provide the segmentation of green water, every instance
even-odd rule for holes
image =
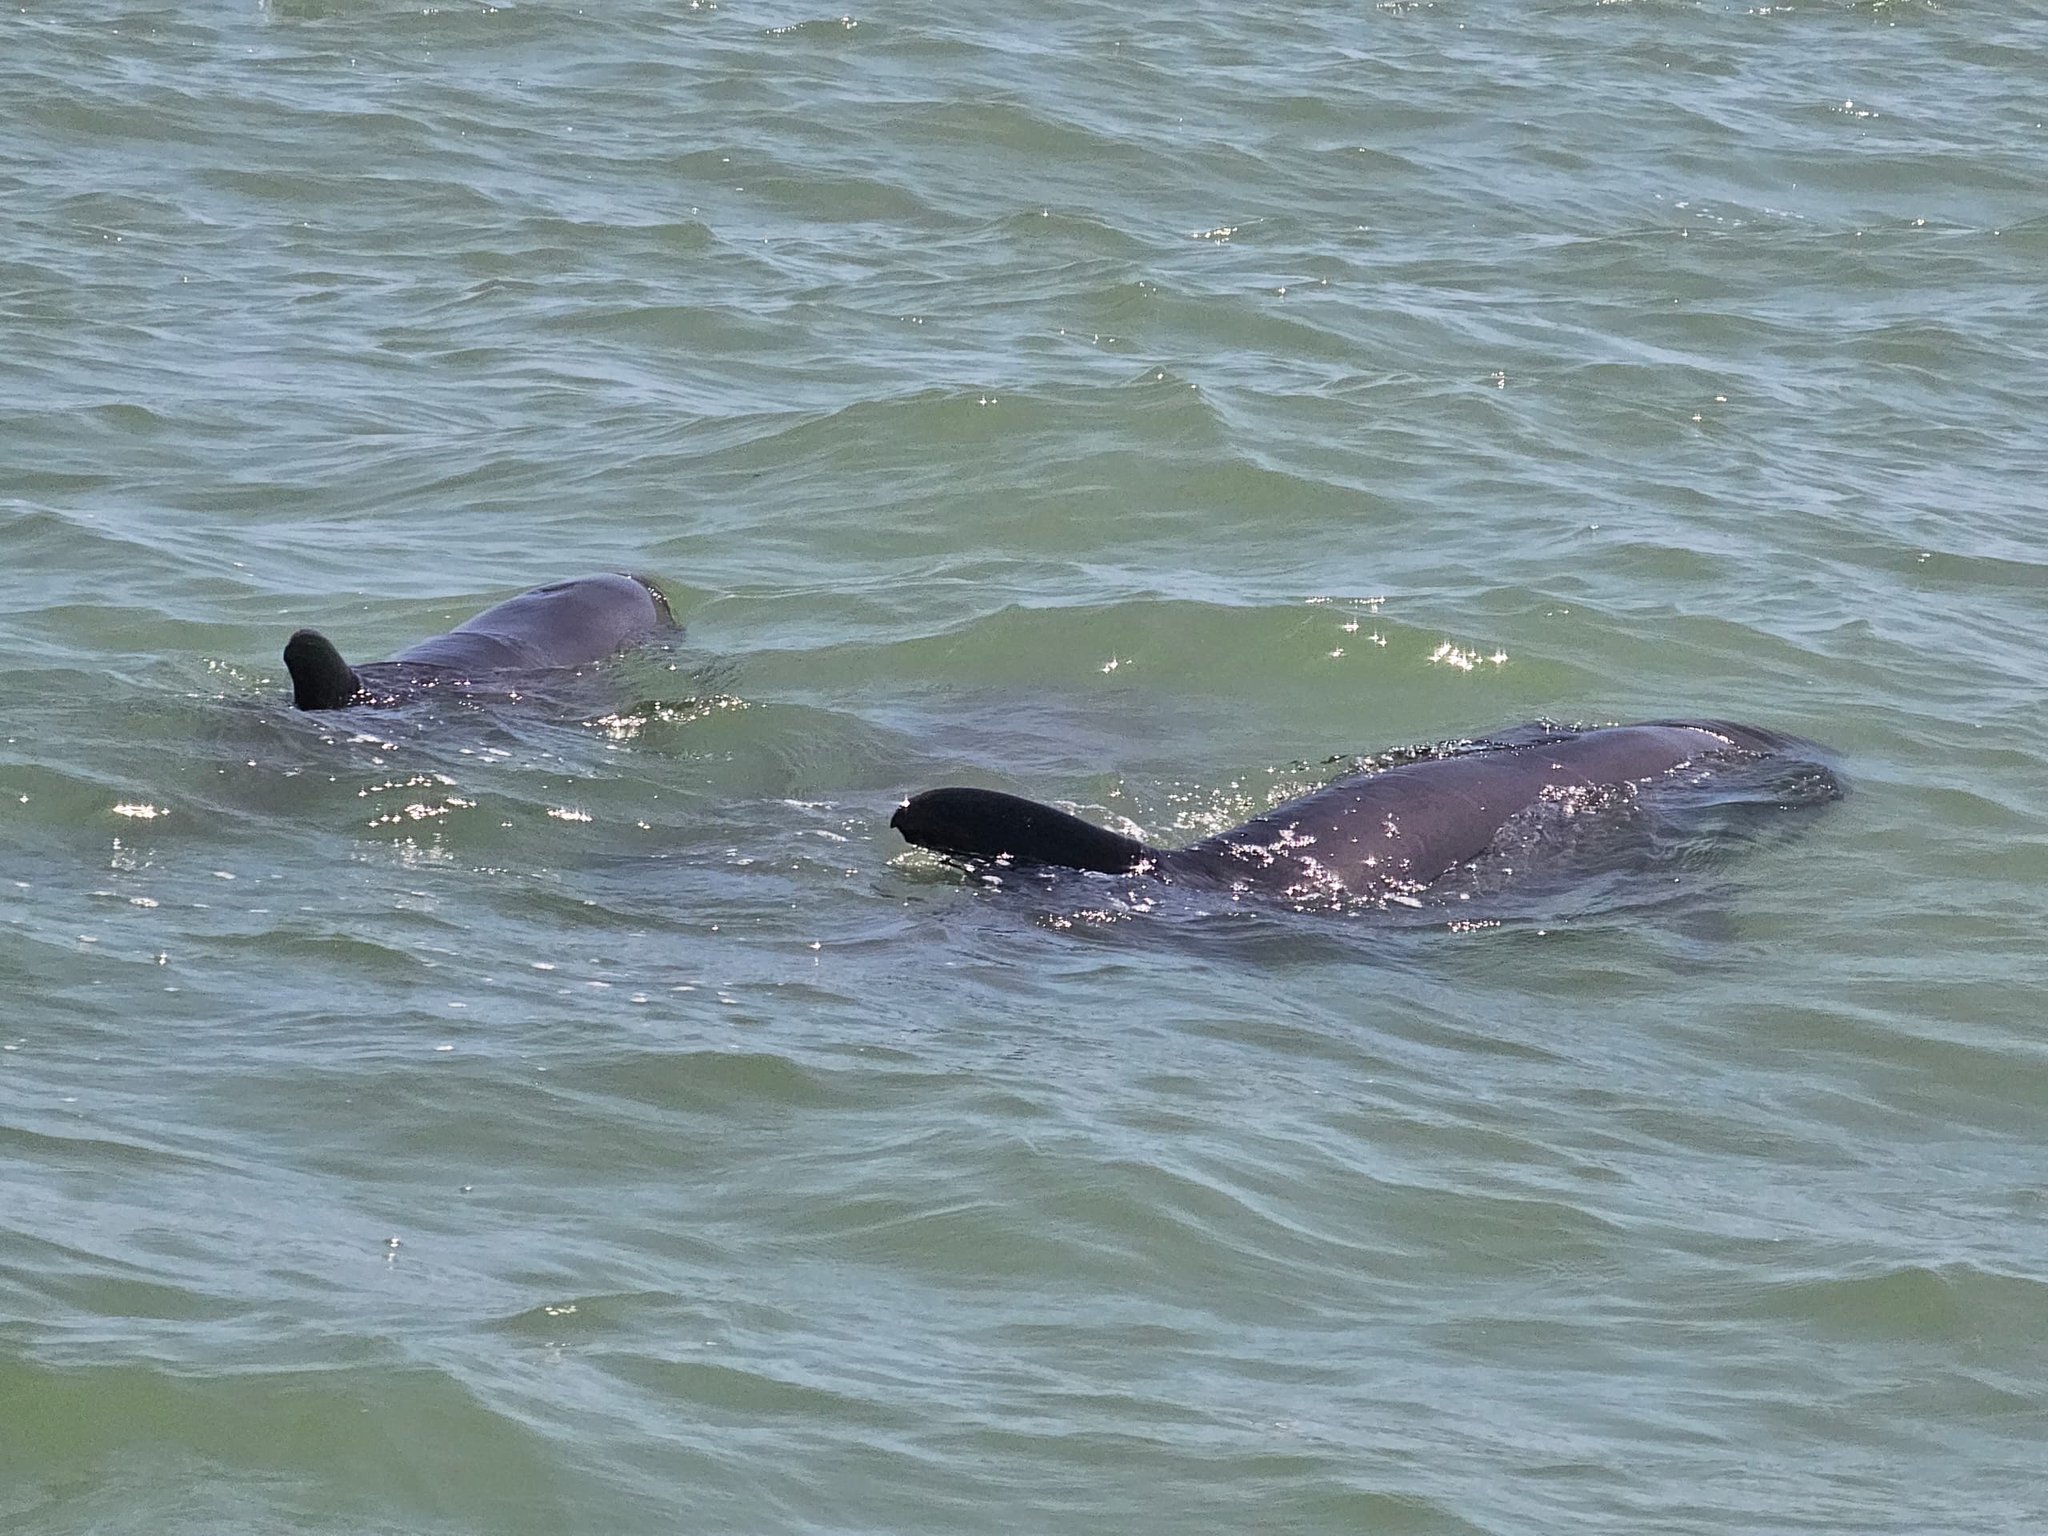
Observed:
[[[2048,271],[2048,11],[1907,3],[931,8],[817,14],[782,4],[406,7],[338,0],[147,9],[83,1],[0,17],[0,1529],[14,1533],[1314,1532],[2015,1534],[2048,1527],[2048,1035],[2041,1012],[2048,871],[2043,273]],[[1132,907],[1106,892],[993,889],[907,851],[885,822],[907,792],[979,782],[1191,840],[1320,780],[1333,757],[1512,724],[1679,715],[1736,717],[1826,742],[1855,789],[1844,805],[1662,894],[1596,889],[1491,929]],[[680,650],[626,658],[571,707],[308,718],[285,709],[279,646],[302,623],[375,657],[540,581],[613,567],[659,576],[690,629]]]

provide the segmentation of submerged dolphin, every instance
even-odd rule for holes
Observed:
[[[607,574],[567,580],[532,589],[488,609],[446,633],[427,639],[387,660],[351,667],[325,635],[303,628],[289,637],[283,656],[293,682],[295,706],[302,710],[326,710],[361,704],[395,702],[437,685],[466,683],[504,673],[526,673],[583,666],[676,630],[667,597],[649,581],[636,575]]]
[[[1342,779],[1255,817],[1241,826],[1180,849],[1158,849],[1046,805],[1004,793],[974,788],[940,788],[915,795],[894,813],[890,822],[910,843],[954,858],[1062,867],[1116,874],[1134,873],[1300,899],[1354,901],[1409,896],[1486,853],[1509,820],[1538,806],[1665,779],[1688,765],[1714,759],[1786,761],[1820,775],[1818,800],[1838,797],[1841,787],[1805,743],[1763,729],[1721,722],[1657,722],[1581,730],[1521,727],[1440,755]]]

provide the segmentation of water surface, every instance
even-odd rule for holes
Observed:
[[[1907,3],[1390,4],[1371,9],[918,6],[843,15],[777,4],[413,7],[331,0],[157,8],[82,1],[0,20],[0,971],[0,1519],[15,1533],[878,1531],[2016,1532],[2040,1529],[2048,1296],[2040,934],[2048,909],[2041,339],[2048,12]],[[1249,910],[1166,917],[988,887],[905,851],[885,820],[916,788],[980,782],[1189,841],[1318,781],[1336,758],[1544,717],[1573,723],[1677,714],[1745,718],[1831,745],[1857,792],[1798,838],[1765,841],[1667,902],[1584,898],[1500,927],[1380,926]],[[661,577],[690,629],[680,650],[626,659],[561,707],[294,716],[277,651],[301,623],[370,658],[543,580],[614,567]]]

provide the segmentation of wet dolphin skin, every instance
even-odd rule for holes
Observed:
[[[896,811],[890,822],[910,843],[958,859],[1149,875],[1297,897],[1311,895],[1354,900],[1418,891],[1486,852],[1508,821],[1544,801],[1655,781],[1692,764],[1719,759],[1784,760],[1823,775],[1829,799],[1840,789],[1826,769],[1810,762],[1811,745],[1766,730],[1718,721],[1662,721],[1582,730],[1523,727],[1435,756],[1342,779],[1274,808],[1227,832],[1179,849],[1160,849],[1025,798],[980,788],[940,788],[915,795]]]
[[[362,704],[397,702],[435,686],[584,666],[674,631],[677,627],[665,595],[644,577],[607,573],[540,586],[493,606],[446,633],[425,640],[386,660],[351,666],[324,634],[301,628],[288,640],[283,656],[293,683],[294,705],[301,710],[327,710]]]

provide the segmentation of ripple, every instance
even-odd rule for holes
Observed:
[[[0,1033],[0,1398],[35,1405],[0,1456],[0,1522],[27,1530],[613,1531],[1130,1529],[1692,1532],[2027,1529],[2037,1500],[2039,997],[2048,750],[2039,708],[2039,111],[2023,91],[2042,27],[1921,4],[1157,13],[1082,1],[1027,13],[274,2],[191,14],[120,4],[14,16],[5,80],[0,451],[0,971],[10,1002]],[[1679,712],[1751,717],[1833,745],[1857,794],[1797,841],[1714,826],[1495,927],[1160,908],[1108,883],[993,889],[903,857],[886,817],[907,790],[966,776],[1190,837],[1381,751],[1538,718],[1613,720]],[[312,721],[283,707],[278,646],[308,620],[387,650],[538,581],[608,567],[679,580],[690,638],[531,697]]]

